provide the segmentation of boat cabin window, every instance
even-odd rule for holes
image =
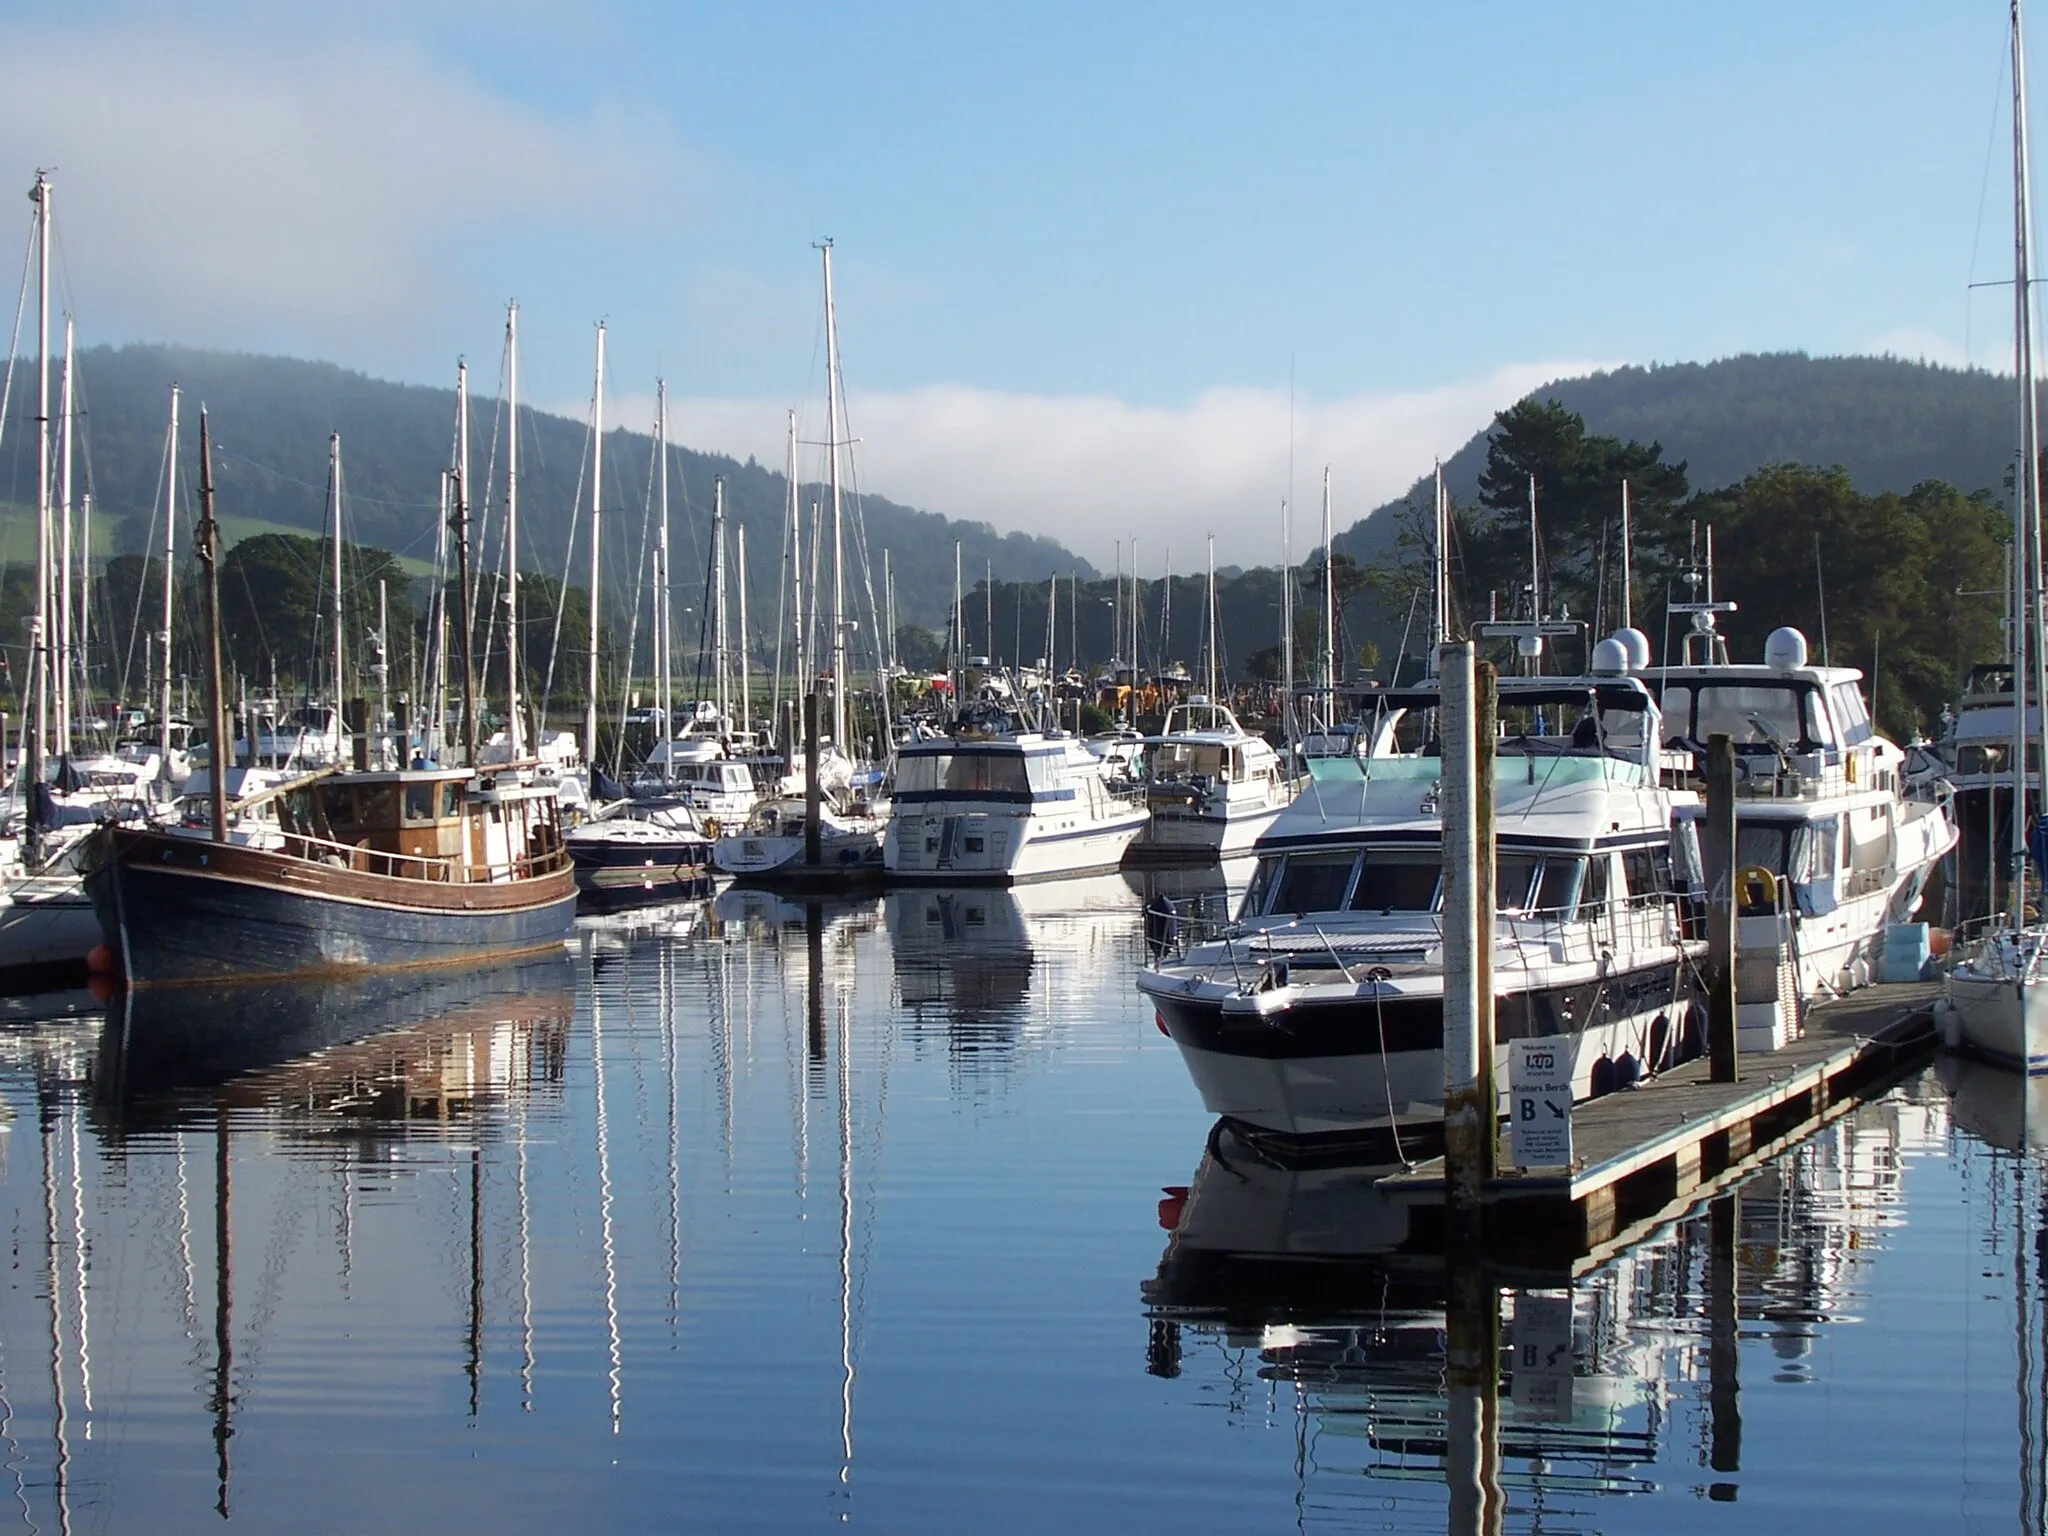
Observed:
[[[1028,793],[1030,787],[1024,759],[1021,755],[987,752],[912,754],[898,760],[898,790],[910,792],[959,792],[992,791]]]
[[[1577,913],[1579,918],[1597,918],[1602,915],[1607,902],[1609,885],[1609,857],[1605,854],[1595,854],[1587,862]]]
[[[1622,853],[1623,873],[1631,905],[1641,905],[1669,895],[1674,890],[1671,851],[1668,843],[1649,847],[1629,849]]]
[[[1544,862],[1540,856],[1531,855],[1499,854],[1496,858],[1496,910],[1503,913],[1521,913],[1531,910],[1531,890]]]
[[[1434,909],[1443,856],[1438,851],[1427,849],[1373,849],[1366,851],[1350,905],[1353,911],[1396,912],[1426,912]]]
[[[425,783],[414,782],[404,785],[404,820],[410,825],[432,822],[436,818],[437,786],[431,782]]]
[[[1834,743],[1833,727],[1819,689],[1811,684],[1749,683],[1668,684],[1663,690],[1662,704],[1668,735],[1704,743],[1714,734],[1728,734],[1738,749],[1765,750],[1775,746],[1803,752]]]
[[[1569,919],[1576,904],[1579,888],[1584,876],[1586,861],[1582,858],[1552,855],[1544,860],[1533,904],[1534,911]]]
[[[1351,850],[1339,853],[1300,853],[1287,855],[1267,910],[1272,913],[1301,915],[1342,910],[1349,890],[1357,854]]]
[[[1871,739],[1873,727],[1859,687],[1853,682],[1845,681],[1833,685],[1831,690],[1835,714],[1841,725],[1845,745],[1856,745]]]

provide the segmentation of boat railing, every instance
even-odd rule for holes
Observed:
[[[532,878],[566,867],[567,851],[554,847],[539,853],[520,853],[503,862],[468,866],[459,855],[417,854],[380,850],[363,843],[353,844],[303,833],[291,833],[283,839],[283,851],[290,856],[372,875],[438,883],[491,883]]]

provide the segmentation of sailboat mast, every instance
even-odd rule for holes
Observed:
[[[964,606],[962,555],[962,541],[955,540],[955,581],[953,603],[951,643],[949,659],[954,691],[953,699],[956,710],[960,707],[965,665]]]
[[[750,693],[747,656],[747,572],[745,526],[739,523],[735,528],[738,602],[736,642],[736,665],[740,715],[740,731],[743,738],[751,738]]]
[[[832,241],[826,240],[821,246],[824,288],[827,365],[829,482],[831,505],[832,561],[831,655],[832,659],[833,742],[844,752],[848,751],[846,731],[846,661],[842,550],[842,493],[840,467],[839,365],[831,266]]]
[[[72,530],[75,329],[72,316],[65,315],[64,354],[61,373],[60,404],[58,601],[55,631],[56,741],[58,751],[68,755],[72,748],[72,705],[71,672],[73,652],[72,623],[73,597],[72,572],[73,545]]]
[[[1282,552],[1281,583],[1281,702],[1283,730],[1292,719],[1293,707],[1294,654],[1294,624],[1293,609],[1294,579],[1291,555],[1291,506],[1284,498],[1281,502],[1281,530]]]
[[[508,301],[506,329],[507,425],[507,451],[505,561],[507,712],[507,738],[510,761],[520,761],[523,746],[519,693],[519,676],[522,657],[518,599],[518,508],[517,504],[519,428],[518,411],[518,357],[516,322],[518,305]]]
[[[47,174],[39,169],[31,196],[37,211],[38,288],[37,527],[36,609],[32,629],[31,683],[35,697],[30,744],[26,753],[24,789],[42,781],[44,756],[49,737],[50,712],[48,655],[50,606],[50,449],[49,310],[51,187]]]
[[[788,440],[786,478],[788,495],[785,557],[791,602],[791,630],[794,676],[792,692],[799,697],[810,689],[811,677],[805,620],[804,546],[797,469],[797,420],[795,410],[787,412]]]
[[[598,762],[597,743],[599,667],[600,554],[605,326],[601,321],[596,328],[596,355],[592,413],[591,539],[590,544],[587,643],[587,689],[584,738],[584,760],[594,770]]]
[[[177,460],[181,390],[174,384],[171,390],[171,398],[164,526],[161,617],[157,638],[162,670],[158,700],[159,749],[165,773],[169,772],[171,745],[171,637],[173,613]]]
[[[1632,526],[1629,483],[1625,478],[1621,484],[1621,624],[1622,628],[1633,628],[1632,605]]]
[[[1207,539],[1208,559],[1207,594],[1207,695],[1212,704],[1219,700],[1218,688],[1219,671],[1217,652],[1217,624],[1214,545],[1214,535],[1210,534]]]
[[[2022,478],[2026,494],[2030,557],[2026,569],[2033,588],[2027,614],[2029,624],[2028,649],[2036,716],[2035,758],[2042,788],[2042,805],[2048,805],[2048,634],[2044,634],[2043,606],[2048,575],[2043,533],[2040,425],[2032,343],[2034,312],[2031,278],[2032,196],[2027,121],[2024,50],[2020,0],[2012,1],[2015,142],[2020,261],[2016,290],[2025,341],[2025,368],[2019,375],[2023,390],[2023,441],[2025,456]],[[2016,757],[2015,827],[2023,823],[2026,752]],[[2024,722],[2024,706],[2015,713]]]
[[[342,545],[341,506],[341,446],[338,432],[330,432],[327,492],[328,518],[332,556],[331,581],[332,651],[332,678],[334,706],[338,723],[345,693],[344,670]]]
[[[477,759],[477,727],[472,637],[469,505],[469,422],[466,362],[458,362],[458,462],[454,496],[454,538],[457,565],[455,630],[456,653],[460,666],[461,736],[464,752],[463,764],[474,767]],[[337,645],[337,672],[341,655]],[[337,572],[339,557],[339,541],[337,536]]]
[[[721,735],[729,731],[728,656],[726,602],[726,544],[724,524],[724,485],[722,476],[714,480],[714,505],[711,535],[713,550],[712,631],[715,700]]]
[[[1332,524],[1331,469],[1327,465],[1324,470],[1321,521],[1324,575],[1323,592],[1323,650],[1322,661],[1323,685],[1326,691],[1325,710],[1326,723],[1334,723],[1336,716],[1336,692],[1338,684],[1336,665],[1333,529]]]
[[[2028,733],[2026,719],[2030,693],[2037,708],[2044,703],[2043,692],[2034,680],[2038,665],[2040,558],[2038,535],[2038,451],[2031,338],[2029,162],[2026,143],[2024,52],[2020,0],[2013,0],[2010,13],[2014,191],[2014,338],[2020,463],[2015,467],[2014,544],[2015,553],[2013,652],[2015,705],[2010,760],[2014,779],[2010,824],[2014,874],[2010,893],[2013,927],[2024,926],[2027,848],[2025,821]]]
[[[1432,635],[1428,651],[1427,676],[1437,676],[1437,656],[1439,648],[1450,640],[1451,618],[1449,545],[1450,507],[1440,459],[1434,466],[1435,508],[1432,541]]]
[[[657,717],[664,778],[668,773],[668,748],[673,741],[672,708],[672,628],[669,532],[669,453],[667,432],[666,379],[657,379],[657,417],[656,424],[659,519],[657,536],[654,604],[656,665]]]
[[[214,512],[207,413],[202,409],[200,419],[200,514],[195,543],[202,576],[201,591],[207,663],[204,682],[210,739],[209,804],[211,838],[215,843],[226,843],[226,774],[232,752],[224,691],[219,593],[219,527]]]

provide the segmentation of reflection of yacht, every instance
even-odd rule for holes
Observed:
[[[1102,761],[1072,737],[1024,732],[935,738],[908,742],[899,749],[885,865],[891,877],[925,882],[1004,884],[1115,869],[1148,818],[1143,804],[1111,792]]]
[[[432,1037],[480,1026],[487,1032],[503,1020],[568,1020],[573,976],[565,956],[463,973],[383,973],[349,979],[132,991],[117,997],[102,1037],[95,1089],[103,1107],[130,1123],[139,1108],[308,1057],[307,1065],[290,1072],[331,1076],[358,1059],[335,1049],[376,1036],[379,1059],[395,1062],[424,1047],[397,1043],[391,1033],[432,1025]],[[265,1090],[251,1088],[249,1102],[270,1102]],[[301,1101],[295,1089],[285,1097]]]
[[[563,844],[573,862],[578,891],[590,905],[672,902],[694,894],[708,894],[712,874],[710,863],[711,841],[700,828],[697,813],[682,798],[630,799],[613,802],[563,835]]]
[[[1234,929],[1141,971],[1137,984],[1155,1006],[1211,1111],[1289,1137],[1360,1132],[1441,1118],[1444,961],[1438,914],[1443,863],[1437,756],[1422,754],[1316,759],[1314,779],[1259,844],[1260,863]],[[1508,1043],[1519,1036],[1557,1036],[1570,1052],[1574,1092],[1582,1098],[1625,1086],[1704,1047],[1704,1019],[1691,1000],[1693,965],[1704,947],[1686,934],[1685,900],[1699,885],[1696,845],[1674,818],[1698,803],[1692,793],[1659,786],[1659,713],[1645,685],[1617,670],[1590,679],[1501,679],[1500,710],[1523,729],[1498,741],[1496,756],[1495,1052],[1504,1104]],[[1391,710],[1430,710],[1439,695],[1429,687],[1388,697]]]

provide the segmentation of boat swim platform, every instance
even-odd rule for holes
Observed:
[[[1572,1125],[1574,1164],[1572,1170],[1506,1171],[1484,1183],[1483,1248],[1490,1259],[1549,1273],[1584,1274],[1899,1080],[1932,1053],[1939,1041],[1931,1013],[1942,984],[1932,981],[1876,985],[1809,1009],[1801,1037],[1778,1051],[1741,1056],[1736,1083],[1714,1083],[1704,1056],[1627,1089],[1575,1106]],[[1389,1203],[1409,1205],[1409,1254],[1443,1252],[1444,1164],[1438,1157],[1381,1178],[1378,1191]]]

